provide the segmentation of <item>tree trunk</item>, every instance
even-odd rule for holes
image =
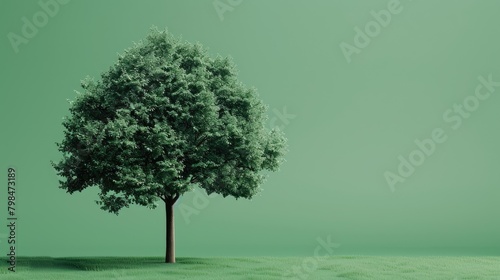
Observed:
[[[166,249],[165,262],[168,263],[175,263],[175,239],[174,218],[174,211],[173,206],[175,202],[175,200],[171,199],[167,199],[165,203],[166,213]]]

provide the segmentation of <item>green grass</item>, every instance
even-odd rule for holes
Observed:
[[[0,279],[11,280],[79,280],[98,280],[111,279],[115,280],[198,279],[287,279],[360,279],[413,279],[417,280],[434,279],[481,279],[500,280],[500,257],[428,257],[337,256],[320,259],[312,263],[313,258],[297,257],[289,257],[277,258],[270,257],[234,258],[178,258],[176,264],[166,264],[162,262],[162,258],[60,258],[38,257],[22,257],[18,259],[17,272],[10,273],[5,265],[1,266]],[[301,276],[292,273],[292,267],[301,267],[304,263],[307,269],[300,269]],[[5,258],[1,262],[5,264]]]

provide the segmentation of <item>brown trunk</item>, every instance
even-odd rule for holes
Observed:
[[[168,200],[165,202],[166,214],[166,249],[165,262],[168,263],[175,263],[175,239],[174,218],[174,211],[173,206],[175,202],[175,200],[166,199]]]

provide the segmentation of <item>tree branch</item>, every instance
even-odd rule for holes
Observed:
[[[165,196],[164,196],[159,193],[157,193],[158,197],[164,202],[166,202],[166,200]]]
[[[176,204],[175,203],[178,199],[180,197],[179,193],[176,193],[172,200],[172,204]]]
[[[195,178],[193,175],[191,179],[191,184],[195,184],[200,182],[196,179],[198,178]]]
[[[201,140],[200,139],[196,145],[196,147],[198,147],[205,142],[207,142],[205,141],[209,138],[207,137],[202,137]]]
[[[166,196],[164,197],[160,196],[161,199],[166,203],[174,205],[176,201],[177,201],[180,196],[180,195],[181,194],[177,193],[173,196]]]

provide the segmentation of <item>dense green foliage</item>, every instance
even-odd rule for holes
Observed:
[[[93,186],[100,187],[98,204],[105,210],[115,213],[133,203],[154,208],[158,200],[175,200],[196,185],[206,190],[209,194],[214,192],[226,196],[250,198],[259,191],[264,178],[262,170],[276,171],[283,159],[286,148],[286,139],[280,131],[266,129],[266,108],[253,88],[245,87],[238,79],[234,64],[227,58],[210,58],[201,45],[188,43],[173,37],[166,31],[152,30],[146,40],[139,42],[119,56],[118,61],[97,80],[88,78],[82,82],[83,90],[71,104],[69,117],[64,119],[64,139],[57,146],[63,154],[62,161],[52,164],[62,178],[60,187],[71,193]]]
[[[183,279],[200,280],[213,280],[228,279],[233,280],[246,279],[283,280],[287,279],[330,280],[406,280],[481,279],[496,280],[500,274],[500,257],[486,256],[465,256],[461,257],[441,256],[402,257],[398,256],[332,256],[319,259],[316,266],[311,266],[310,257],[256,257],[234,258],[178,258],[178,266],[170,266],[166,269],[160,257],[154,258],[69,258],[23,257],[19,258],[17,273],[11,273],[6,269],[0,270],[0,279],[37,280],[157,280]]]

